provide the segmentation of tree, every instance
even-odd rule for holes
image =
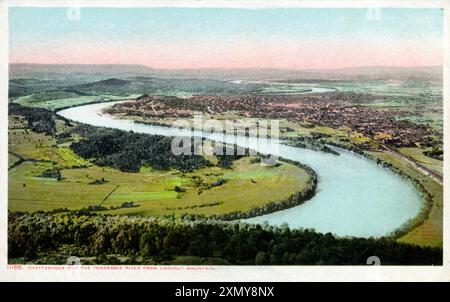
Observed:
[[[269,260],[270,260],[268,255],[263,251],[259,251],[255,259],[255,264],[258,265],[265,265],[269,264]]]

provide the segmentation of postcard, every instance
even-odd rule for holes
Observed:
[[[444,199],[445,164],[444,132],[448,125],[448,78],[449,2],[441,1],[202,1],[24,1],[1,1],[1,120],[1,280],[36,281],[43,277],[57,281],[128,281],[133,280],[174,281],[449,281],[448,260],[444,252],[447,241]]]

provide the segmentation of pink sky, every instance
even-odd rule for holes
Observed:
[[[281,68],[304,69],[319,69],[364,66],[423,66],[442,65],[443,54],[441,45],[435,40],[417,40],[409,39],[390,41],[385,39],[378,41],[374,39],[369,39],[365,41],[321,40],[307,40],[298,42],[278,40],[264,42],[234,39],[220,44],[199,41],[185,42],[145,42],[123,43],[115,41],[98,42],[54,41],[50,44],[40,43],[21,48],[10,54],[10,62],[17,63],[68,64],[140,64],[155,68],[167,69],[186,68]]]

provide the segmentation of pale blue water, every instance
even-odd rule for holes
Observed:
[[[295,160],[308,165],[314,169],[319,179],[316,196],[299,206],[254,218],[243,220],[249,223],[262,223],[266,221],[272,225],[280,225],[285,222],[292,228],[312,228],[321,233],[331,232],[339,236],[377,237],[387,235],[417,215],[423,203],[422,196],[412,185],[397,175],[378,166],[373,162],[350,152],[340,150],[341,156],[283,145],[277,141],[271,142],[261,138],[226,137],[242,146],[248,146],[264,153],[276,154],[288,159]],[[116,119],[108,115],[101,114],[101,109],[119,102],[86,105],[67,109],[57,112],[62,116],[75,121],[92,125],[133,131],[139,133],[156,134],[168,136],[187,135],[192,133],[170,128],[141,124],[126,120]],[[223,141],[224,137],[220,135],[195,131],[195,136],[203,136],[213,140]]]

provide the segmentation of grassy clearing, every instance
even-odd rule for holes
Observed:
[[[57,164],[61,168],[67,168],[85,165],[90,165],[90,163],[76,155],[71,149],[66,146],[62,146],[58,145],[56,139],[51,136],[39,133],[35,133],[27,129],[9,129],[9,151],[19,155],[27,159],[32,159],[53,162]]]
[[[148,201],[164,199],[173,199],[177,197],[177,193],[174,191],[159,191],[155,192],[139,192],[119,193],[115,193],[107,200],[112,202],[115,201],[120,201],[122,202],[126,200],[127,201],[135,202]]]
[[[8,168],[10,168],[20,161],[20,158],[14,155],[15,154],[8,153]]]
[[[93,205],[101,205],[108,208],[121,206],[124,202],[133,202],[137,207],[109,210],[101,213],[158,216],[173,214],[177,216],[185,213],[211,215],[228,213],[236,211],[246,211],[255,207],[260,207],[266,203],[283,200],[291,195],[304,189],[309,177],[306,171],[296,166],[284,163],[276,167],[266,167],[256,163],[251,163],[250,158],[243,158],[235,162],[233,169],[209,167],[189,173],[182,173],[178,171],[158,171],[148,167],[142,167],[139,173],[126,173],[110,168],[96,166],[74,154],[68,146],[68,142],[60,143],[51,136],[35,133],[26,129],[15,129],[9,128],[9,150],[29,160],[38,160],[39,162],[27,161],[9,170],[9,211],[32,211],[66,208],[73,210]],[[38,177],[45,171],[59,169],[62,179]],[[63,131],[65,126],[57,122],[58,132]],[[226,182],[217,186],[212,185],[222,179]],[[245,189],[245,200],[241,195]],[[16,159],[11,156],[11,162]]]
[[[429,216],[421,225],[414,229],[404,236],[398,239],[398,241],[407,243],[416,244],[424,246],[442,247],[443,241],[443,187],[432,179],[422,174],[409,164],[389,154],[382,152],[368,152],[372,155],[385,161],[390,163],[399,168],[405,173],[417,179],[433,197],[433,205],[429,214]]]
[[[11,129],[15,129],[26,128],[27,126],[27,122],[25,118],[21,116],[16,115],[13,115],[9,116],[9,121],[8,128]]]
[[[141,95],[137,94],[134,94],[126,96],[105,95],[85,96],[73,97],[57,99],[45,100],[36,97],[32,93],[32,95],[25,96],[17,98],[14,102],[18,103],[24,106],[38,107],[47,109],[55,111],[62,108],[79,105],[86,104],[94,102],[112,100],[121,100],[135,98]]]
[[[210,167],[183,175],[176,171],[157,171],[150,173],[125,173],[112,169],[93,166],[85,168],[63,169],[61,173],[63,179],[59,181],[55,179],[38,177],[46,170],[55,168],[55,164],[44,162],[27,162],[9,171],[9,211],[26,211],[49,210],[61,208],[77,209],[91,205],[101,204],[107,207],[118,207],[124,202],[135,202],[138,207],[107,211],[111,214],[126,214],[159,216],[169,214],[195,213],[208,215],[229,213],[238,210],[244,211],[271,201],[281,200],[296,192],[301,191],[309,177],[304,170],[289,164],[283,164],[278,167],[262,167],[258,164],[250,164],[249,159],[245,158],[236,163],[237,168],[230,171],[215,167]],[[222,177],[228,181],[224,185],[204,190],[204,185],[212,183]],[[107,181],[103,184],[97,185],[91,184],[99,178]],[[175,192],[175,186],[182,186],[185,192]],[[242,199],[242,192],[245,187],[246,199]],[[215,202],[220,204],[206,206]],[[250,171],[244,173],[245,168]],[[272,170],[267,172],[263,169]]]
[[[427,156],[422,153],[426,150],[425,149],[419,148],[399,148],[398,151],[406,155],[411,157],[424,166],[440,174],[441,176],[443,173],[443,161],[438,160]]]
[[[9,171],[9,178],[8,187],[9,201],[8,208],[12,211],[26,211],[49,210],[66,207],[70,209],[76,209],[99,203],[112,189],[112,185],[105,185],[101,187],[92,185],[88,186],[83,184],[80,180],[66,180],[58,181],[52,178],[46,178],[38,177],[46,170],[55,168],[54,164],[46,162],[26,162]]]

